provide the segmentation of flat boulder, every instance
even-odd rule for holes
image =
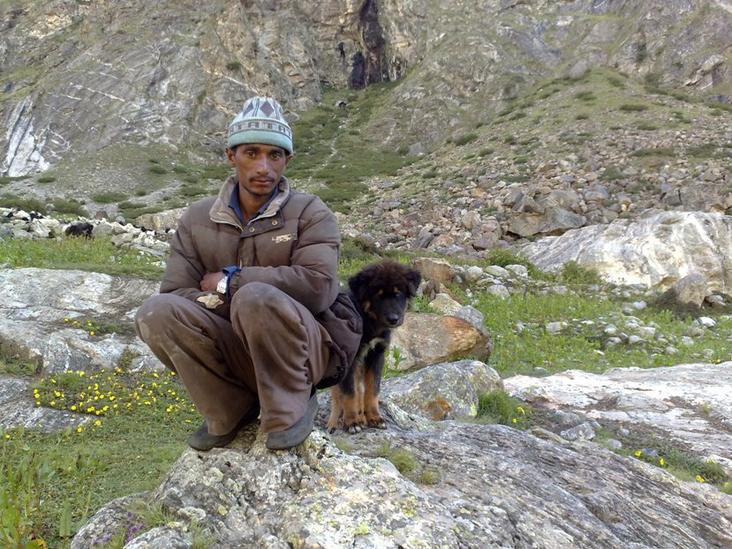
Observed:
[[[44,372],[56,372],[81,369],[88,370],[115,367],[124,356],[132,369],[162,369],[162,365],[135,335],[133,324],[135,311],[145,298],[157,292],[158,282],[82,271],[26,268],[0,270],[0,342],[5,353],[21,359],[37,363]]]
[[[729,396],[732,392],[732,361],[718,364],[688,364],[656,368],[617,368],[600,375],[578,370],[570,370],[546,377],[515,376],[504,380],[505,389],[512,395],[546,408],[580,414],[603,425],[642,432],[689,450],[703,459],[710,459],[720,464],[732,475],[732,400]]]
[[[574,261],[582,266],[596,271],[608,281],[616,284],[637,285],[666,289],[675,282],[693,272],[698,272],[707,278],[710,291],[732,294],[732,217],[717,213],[667,211],[652,213],[635,220],[618,219],[607,225],[595,225],[568,231],[559,237],[546,237],[526,245],[521,253],[542,270],[557,272],[569,261]]]

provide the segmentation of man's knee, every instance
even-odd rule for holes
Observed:
[[[261,282],[251,282],[241,287],[233,296],[231,304],[232,311],[240,311],[245,314],[248,318],[261,318],[253,315],[266,315],[277,308],[280,303],[289,300],[285,293],[271,285]]]
[[[181,306],[181,300],[186,301],[186,299],[174,294],[159,294],[150,297],[138,308],[135,318],[135,327],[138,335],[144,342],[149,342],[151,334],[160,333],[165,326],[169,324],[176,308]]]

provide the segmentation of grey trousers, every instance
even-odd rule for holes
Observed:
[[[209,432],[216,435],[226,434],[234,429],[244,415],[259,403],[261,411],[261,428],[264,432],[283,431],[304,415],[313,385],[321,379],[328,365],[330,336],[305,307],[277,288],[264,283],[254,282],[241,287],[232,298],[230,306],[230,321],[210,311],[200,304],[175,294],[159,294],[147,299],[138,310],[136,320],[137,333],[162,363],[177,373],[188,391],[196,407],[206,420]]]

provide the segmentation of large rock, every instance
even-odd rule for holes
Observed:
[[[177,520],[155,531],[138,534],[151,547],[162,547],[172,539],[185,545],[192,522],[215,538],[216,547],[294,547],[446,547],[551,547],[666,547],[683,548],[720,547],[732,545],[732,498],[709,486],[679,481],[663,470],[634,459],[622,457],[593,444],[542,439],[506,426],[457,423],[453,421],[430,422],[427,429],[396,428],[388,416],[389,430],[366,430],[357,435],[337,438],[338,446],[318,428],[303,445],[291,451],[269,452],[255,426],[245,429],[230,447],[203,453],[186,450],[157,489],[136,499],[158,503]],[[73,549],[90,548],[129,528],[128,500],[114,500],[78,532],[71,545]],[[385,383],[385,391],[396,390],[391,379]],[[377,455],[389,455],[401,469]]]
[[[134,313],[145,298],[157,292],[158,282],[88,272],[27,268],[23,269],[0,270],[0,343],[5,353],[38,363],[47,372],[114,367],[123,356],[129,357],[131,369],[158,369],[164,367],[135,336],[133,325]],[[101,333],[90,334],[97,326],[102,327]]]
[[[392,363],[396,370],[405,370],[422,367],[432,364],[453,360],[462,356],[475,355],[481,358],[486,358],[490,355],[489,338],[474,327],[467,321],[457,317],[422,313],[406,313],[403,325],[392,332],[390,353],[396,358]]]
[[[681,448],[688,448],[700,457],[712,459],[721,464],[732,474],[732,400],[729,395],[732,390],[732,361],[719,364],[689,364],[670,367],[647,369],[631,368],[615,369],[601,375],[573,370],[542,378],[518,376],[504,380],[505,389],[511,394],[546,407],[580,412],[584,415],[599,422],[648,433],[664,441],[672,441]]]
[[[480,361],[464,360],[452,363],[433,365],[406,376],[391,380],[382,395],[382,399],[410,412],[419,414],[434,420],[475,417],[477,415],[479,398],[482,394],[503,389],[501,379],[497,372]]]
[[[179,220],[186,208],[178,208],[157,213],[145,214],[138,216],[135,220],[135,225],[145,229],[159,232],[177,228]]]
[[[587,220],[585,217],[559,207],[548,208],[544,213],[522,213],[511,218],[509,224],[507,231],[522,237],[527,237],[539,234],[550,234],[561,233],[570,229],[581,227],[586,224]]]
[[[676,281],[693,272],[699,272],[706,277],[711,291],[732,293],[732,217],[715,213],[669,211],[651,214],[636,220],[619,219],[608,225],[597,225],[569,231],[558,237],[546,237],[527,245],[521,253],[543,270],[556,271],[569,261],[575,261],[581,265],[596,271],[609,281],[621,284],[640,284],[650,287],[667,288]]]
[[[656,303],[661,307],[685,309],[689,310],[700,309],[707,295],[709,295],[707,288],[708,285],[705,277],[699,273],[695,272],[685,276],[676,282],[667,290],[657,298]]]

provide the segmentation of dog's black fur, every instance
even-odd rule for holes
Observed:
[[[401,325],[410,299],[414,297],[421,280],[420,272],[390,260],[368,266],[349,279],[350,298],[356,304],[363,321],[363,333],[358,354],[342,381],[331,389],[331,415],[327,426],[331,432],[339,428],[352,433],[358,432],[365,426],[385,428],[385,424],[379,412],[378,397],[386,352],[390,343],[391,330]]]

